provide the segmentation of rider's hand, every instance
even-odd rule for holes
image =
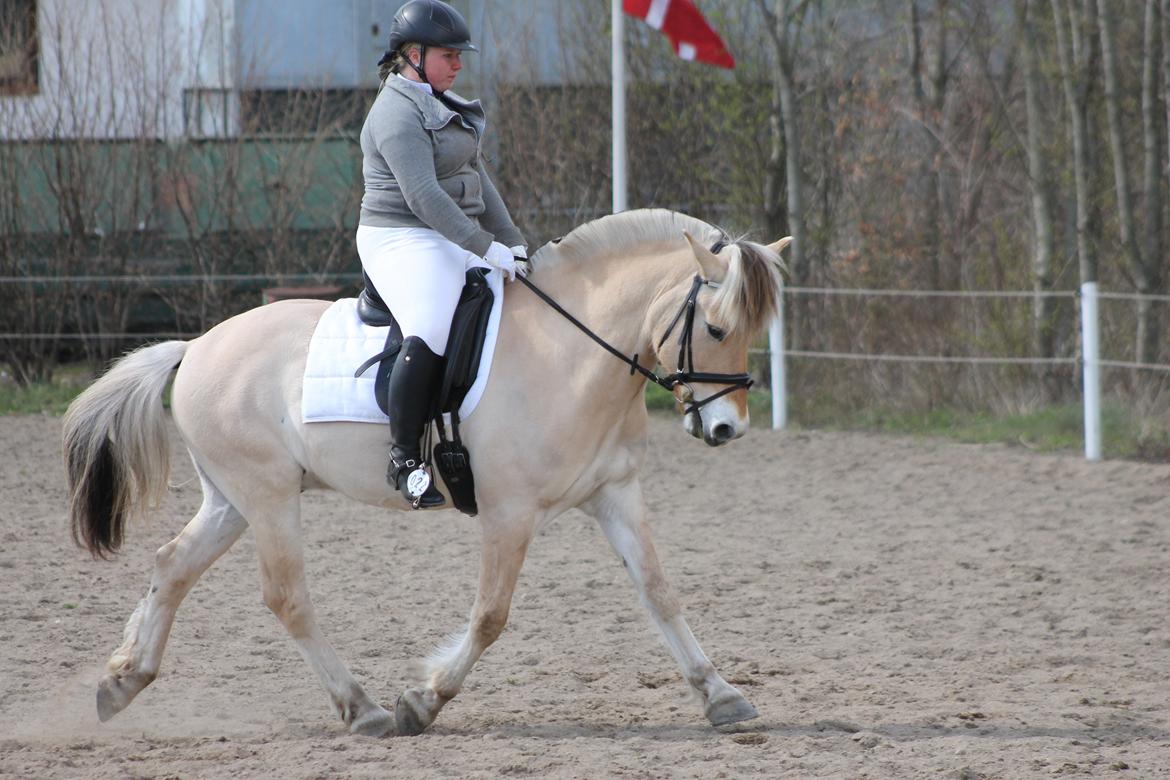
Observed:
[[[510,249],[516,260],[516,274],[521,277],[525,277],[531,272],[531,266],[528,260],[527,250],[525,246],[521,245],[517,245],[510,248]]]
[[[518,268],[516,260],[511,249],[498,242],[493,241],[483,258],[490,266],[503,272],[508,281],[514,281]]]

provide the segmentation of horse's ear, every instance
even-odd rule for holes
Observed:
[[[771,244],[767,245],[768,249],[778,254],[780,254],[793,240],[793,236],[786,236]]]
[[[688,232],[684,230],[684,235],[690,245],[700,269],[700,273],[703,278],[715,282],[723,281],[728,269],[728,264],[717,256],[708,248],[699,242]]]

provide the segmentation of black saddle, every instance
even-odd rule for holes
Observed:
[[[432,415],[437,425],[440,441],[434,447],[434,461],[450,492],[456,508],[474,517],[477,512],[469,453],[460,440],[458,410],[477,377],[494,297],[486,279],[487,269],[475,268],[467,272],[465,284],[452,321],[439,391],[432,404]],[[376,363],[375,398],[380,409],[387,414],[389,378],[403,342],[402,330],[388,307],[378,294],[369,277],[363,274],[365,286],[358,298],[357,310],[360,318],[366,325],[389,328],[383,350],[369,359],[357,369],[354,376],[359,376]],[[452,439],[448,441],[443,413],[451,414]]]

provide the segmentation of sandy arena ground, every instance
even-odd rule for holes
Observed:
[[[198,485],[184,456],[176,459],[169,505],[149,525],[132,527],[123,556],[112,562],[94,561],[70,543],[65,519],[56,417],[0,417],[0,777],[58,778],[359,777],[865,777],[874,778],[1157,777],[1170,775],[1170,467],[1036,454],[1020,449],[838,433],[774,433],[759,429],[720,451],[686,438],[676,420],[655,419],[646,483],[659,550],[697,636],[716,665],[760,709],[760,719],[721,731],[709,727],[633,595],[622,568],[589,518],[574,512],[543,529],[530,552],[505,635],[482,659],[465,689],[423,737],[378,740],[348,736],[322,689],[261,599],[254,545],[248,534],[198,584],[179,613],[159,680],[112,722],[99,724],[94,709],[95,684],[149,578],[154,551],[181,529],[198,505]],[[389,707],[410,678],[411,663],[463,622],[471,604],[478,560],[475,521],[456,513],[379,513],[329,493],[304,496],[310,575],[323,626],[366,690]]]

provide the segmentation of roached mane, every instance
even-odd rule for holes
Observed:
[[[781,293],[783,263],[777,254],[765,246],[741,239],[730,240],[725,232],[693,217],[663,209],[643,209],[606,216],[579,226],[557,242],[546,244],[533,257],[534,266],[543,270],[555,268],[596,257],[647,251],[650,245],[661,245],[663,251],[674,251],[687,246],[683,231],[689,233],[700,245],[711,247],[719,241],[725,244],[718,255],[729,263],[729,271],[712,298],[709,310],[713,318],[726,330],[756,333],[776,314]]]

